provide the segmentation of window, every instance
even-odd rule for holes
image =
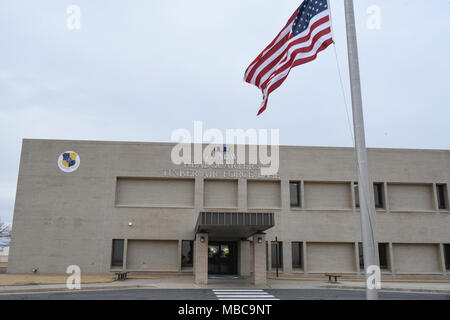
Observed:
[[[450,244],[444,244],[444,255],[446,270],[450,270]]]
[[[380,269],[388,269],[388,243],[379,243],[378,246],[379,255],[379,259]]]
[[[282,242],[272,242],[271,245],[271,258],[272,268],[274,269],[278,267],[278,268],[282,268],[283,267],[282,260]]]
[[[118,267],[123,268],[123,260],[124,244],[124,240],[122,239],[113,239],[112,242],[112,253],[111,266],[114,267]]]
[[[292,248],[292,268],[297,269],[301,269],[302,267],[302,242],[292,242],[291,246]]]
[[[355,208],[359,208],[360,206],[359,190],[358,183],[354,183],[354,190],[355,204]]]
[[[300,182],[290,182],[290,203],[291,207],[299,207],[301,206],[300,199]]]
[[[187,267],[192,267],[193,265],[193,241],[189,241],[183,240],[182,243],[182,260],[181,265],[182,263],[182,268]]]
[[[374,183],[374,194],[375,208],[384,208],[384,204],[383,187],[383,183]]]
[[[448,208],[447,193],[447,185],[443,184],[437,184],[436,186],[437,192],[438,208],[441,209],[446,209]]]
[[[383,184],[384,183],[374,183],[374,200],[375,208],[384,208]],[[356,208],[360,208],[360,203],[359,188],[358,183],[354,183],[354,187],[355,205]]]
[[[361,270],[364,269],[364,261],[363,250],[363,246],[362,242],[359,242],[358,245],[359,262],[359,265]]]

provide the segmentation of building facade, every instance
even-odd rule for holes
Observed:
[[[363,277],[359,203],[355,154],[353,148],[304,147],[280,146],[279,172],[271,176],[261,176],[259,164],[204,165],[177,165],[170,159],[174,144],[88,141],[23,140],[15,207],[8,273],[65,273],[68,265],[79,265],[83,274],[97,274],[123,270],[139,272],[181,273],[194,274],[197,283],[207,283],[209,274],[232,274],[253,277],[255,283],[264,283],[267,274],[296,275],[310,278],[330,271],[356,277]],[[450,212],[449,208],[450,150],[435,150],[368,149],[369,172],[372,183],[377,258],[384,278],[447,278],[450,266]]]

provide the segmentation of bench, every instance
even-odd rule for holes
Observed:
[[[343,276],[339,274],[335,274],[327,273],[324,275],[327,276],[329,280],[329,282],[333,282],[332,279],[333,278],[334,278],[334,282],[336,283],[338,282],[338,278]]]
[[[115,275],[117,276],[117,280],[121,280],[122,281],[126,279],[127,277],[128,272],[116,272]]]

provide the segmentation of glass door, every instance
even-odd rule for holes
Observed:
[[[208,274],[237,274],[237,257],[236,242],[210,242],[208,248]]]

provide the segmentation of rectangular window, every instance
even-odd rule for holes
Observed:
[[[354,183],[354,190],[355,204],[355,208],[359,208],[360,206],[359,190],[358,183]]]
[[[300,182],[290,182],[290,203],[291,207],[299,207],[301,206],[300,199]]]
[[[443,184],[437,184],[436,187],[437,191],[438,207],[440,209],[448,209],[447,192],[447,185]]]
[[[380,269],[388,269],[388,243],[379,243],[378,246],[379,255],[379,259]]]
[[[374,183],[374,194],[375,208],[380,208],[380,209],[384,208],[384,204],[383,187],[383,183]]]
[[[282,242],[272,242],[271,245],[271,256],[272,268],[275,269],[278,267],[279,269],[283,267],[282,262],[283,262],[282,257]]]
[[[122,239],[113,239],[112,242],[112,251],[111,266],[114,267],[118,267],[123,268],[123,262],[124,244],[124,240]]]
[[[362,242],[359,242],[358,245],[359,262],[360,269],[363,270],[364,268],[364,261],[363,250],[363,246]]]
[[[444,255],[446,270],[450,270],[450,244],[444,244]]]
[[[301,269],[302,267],[302,242],[292,242],[291,246],[292,248],[292,268],[297,269]]]
[[[182,243],[182,268],[189,267],[193,267],[193,241],[187,240],[183,240]]]
[[[383,186],[383,183],[374,183],[374,200],[375,208],[384,208]],[[355,183],[354,185],[355,203],[355,207],[359,209],[360,205],[359,188],[358,183]]]

